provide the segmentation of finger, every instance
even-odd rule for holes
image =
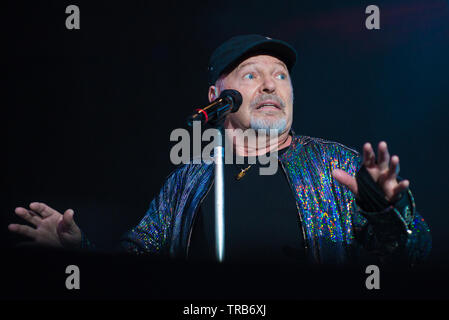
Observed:
[[[378,165],[380,170],[382,171],[388,169],[389,165],[390,157],[388,150],[387,144],[385,141],[381,141],[378,146]]]
[[[340,169],[336,169],[332,171],[332,175],[337,181],[346,186],[356,195],[358,194],[358,190],[357,183],[354,177],[353,177],[344,171]]]
[[[44,218],[45,218],[54,214],[59,214],[59,212],[53,209],[44,203],[36,202],[32,202],[34,203],[30,203],[30,209],[38,213]]]
[[[391,157],[389,168],[388,172],[386,176],[386,179],[396,179],[400,169],[399,164],[399,157],[395,155]]]
[[[73,218],[74,214],[74,211],[71,209],[69,209],[64,212],[63,218],[61,223],[61,227],[62,227],[61,231],[67,232],[71,231],[75,223]]]
[[[29,226],[16,224],[10,224],[8,227],[8,229],[12,232],[28,237],[34,239],[37,231],[33,228]]]
[[[15,212],[18,216],[36,226],[38,226],[42,220],[39,216],[31,211],[21,207],[19,207],[15,209]]]
[[[375,164],[375,154],[372,147],[370,143],[369,144],[368,142],[364,144],[363,149],[363,163],[365,167],[369,168],[374,166]]]
[[[403,191],[408,189],[410,184],[409,180],[402,180],[402,181],[398,183],[398,185],[394,187],[393,192],[392,202],[393,202],[397,201],[399,196]]]

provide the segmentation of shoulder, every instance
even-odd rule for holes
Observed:
[[[177,165],[167,178],[167,182],[168,181],[175,183],[191,183],[195,180],[206,178],[213,173],[213,162],[208,162],[202,161],[198,163],[192,160],[189,163]]]
[[[298,161],[323,165],[327,166],[338,167],[353,172],[357,171],[361,164],[361,157],[358,151],[339,142],[316,137],[304,136],[299,136],[295,135],[294,137],[288,153],[284,158],[288,161]]]
[[[328,153],[329,152],[333,153],[337,152],[347,154],[348,156],[357,157],[361,154],[355,149],[347,146],[339,142],[318,137],[304,136],[296,135],[293,139],[292,144],[295,144],[297,148],[303,148],[307,150],[313,149]]]

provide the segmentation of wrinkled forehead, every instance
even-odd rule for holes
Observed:
[[[269,67],[273,68],[275,67],[279,67],[283,68],[288,74],[288,69],[284,62],[278,58],[274,56],[270,55],[256,55],[244,59],[236,66],[232,72],[238,71],[248,66],[258,66]]]

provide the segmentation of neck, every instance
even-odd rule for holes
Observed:
[[[288,130],[278,135],[274,135],[274,136],[262,134],[263,135],[253,134],[255,130],[249,130],[245,131],[236,129],[238,130],[226,130],[226,138],[232,140],[233,149],[236,155],[244,157],[253,156],[261,156],[269,152],[280,150],[287,147],[291,144],[292,138]]]

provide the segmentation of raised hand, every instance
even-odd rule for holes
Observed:
[[[27,225],[15,224],[11,224],[7,227],[10,231],[27,237],[32,240],[24,243],[30,244],[54,247],[76,248],[80,246],[81,242],[81,231],[74,221],[73,217],[74,213],[73,209],[68,209],[62,214],[43,203],[38,202],[34,202],[29,205],[29,209],[19,207],[14,210],[16,214],[34,226],[34,228]]]
[[[381,141],[378,146],[378,152],[377,161],[372,147],[370,143],[365,143],[363,147],[363,164],[373,179],[382,189],[385,195],[386,200],[393,204],[397,200],[401,192],[409,187],[409,180],[403,180],[399,182],[396,179],[399,172],[399,157],[395,155],[390,158],[386,141]],[[358,193],[358,188],[356,179],[341,169],[336,169],[332,171],[333,177],[338,181],[347,186],[357,197]]]

